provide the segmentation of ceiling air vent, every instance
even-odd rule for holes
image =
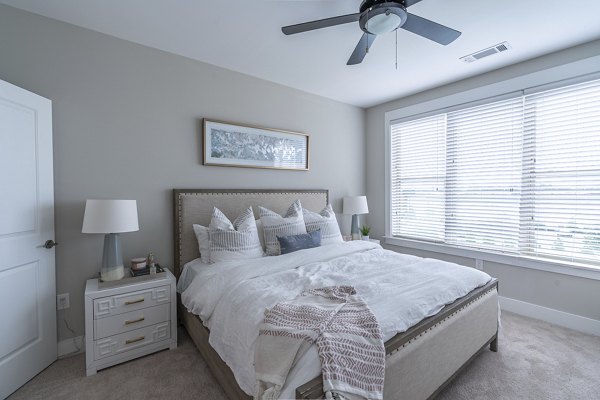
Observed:
[[[462,61],[470,63],[497,53],[503,52],[509,50],[511,47],[507,41],[502,43],[498,44],[489,48],[484,49],[471,54],[460,58]]]

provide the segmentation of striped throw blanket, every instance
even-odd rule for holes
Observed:
[[[316,344],[322,367],[323,385],[327,398],[342,399],[346,398],[383,399],[385,352],[381,331],[375,317],[361,297],[357,295],[353,287],[347,286],[334,286],[307,290],[297,298],[288,302],[280,303],[265,311],[264,321],[260,328],[255,355],[255,368],[257,381],[254,399],[268,400],[277,399],[290,370],[312,344]]]

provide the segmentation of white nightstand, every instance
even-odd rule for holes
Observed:
[[[369,239],[369,241],[380,245],[380,240],[378,239]]]
[[[176,280],[170,271],[166,270],[166,276],[159,279],[147,279],[107,288],[99,288],[99,279],[91,279],[87,281],[85,293],[86,368],[87,375],[94,375],[98,370],[164,349],[175,349],[177,345],[176,288]]]

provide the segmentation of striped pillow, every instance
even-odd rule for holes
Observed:
[[[281,255],[280,248],[277,236],[289,236],[307,233],[303,218],[301,202],[297,199],[289,208],[283,217],[277,213],[263,207],[259,207],[259,212],[264,232],[264,240],[266,248],[266,253],[268,256]]]
[[[243,259],[258,258],[264,255],[259,239],[256,225],[251,206],[233,221],[233,224],[216,206],[213,210],[212,217],[209,227],[210,239],[210,261],[213,262]]]
[[[335,214],[330,204],[328,204],[319,214],[303,208],[303,214],[307,232],[312,232],[317,230],[321,230],[321,245],[325,245],[344,242],[343,240]]]
[[[264,231],[261,220],[257,218],[256,223],[260,242],[263,249],[264,252],[265,250],[264,235]]]

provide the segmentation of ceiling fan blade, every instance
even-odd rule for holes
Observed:
[[[358,21],[360,17],[360,13],[351,14],[345,15],[329,18],[303,23],[287,26],[282,28],[282,32],[287,35],[295,34],[308,31],[329,27]]]
[[[404,3],[405,7],[409,7],[423,0],[404,0]]]
[[[348,61],[346,65],[353,65],[360,64],[363,60],[366,55],[367,51],[371,46],[377,35],[368,34],[363,32],[363,35],[359,41]]]
[[[461,34],[460,32],[445,26],[413,14],[408,13],[407,21],[401,26],[401,28],[426,38],[441,44],[443,45],[447,45],[457,39]]]

